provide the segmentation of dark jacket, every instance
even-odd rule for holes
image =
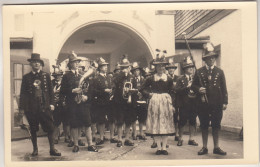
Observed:
[[[228,96],[225,77],[223,70],[215,66],[212,71],[211,76],[211,81],[209,75],[207,68],[204,66],[197,70],[197,71],[194,77],[194,81],[192,85],[192,89],[193,88],[195,92],[199,94],[199,88],[203,86],[204,87],[206,88],[206,94],[210,105],[219,105],[228,104]],[[201,78],[202,85],[200,84],[199,77]]]
[[[105,93],[105,89],[111,89],[112,87],[112,77],[106,76],[105,77],[99,74],[93,81],[93,103],[97,105],[105,105],[109,104],[110,100],[110,94],[106,92]]]
[[[64,75],[62,79],[60,92],[62,97],[65,97],[65,103],[68,105],[75,105],[77,104],[75,100],[75,97],[79,94],[75,93],[72,93],[72,90],[79,87],[79,80],[80,80],[82,76],[80,73],[77,77],[72,71],[70,71],[65,74]],[[87,103],[91,101],[91,92],[89,91],[85,93],[84,94],[88,96],[88,98]],[[85,85],[89,85],[89,83],[87,79],[85,82]],[[90,86],[89,88],[88,86],[88,90],[91,90]]]
[[[133,94],[132,95],[132,101],[134,105],[137,105],[137,101],[146,101],[146,99],[141,95],[139,98],[138,93],[139,92],[140,94],[140,90],[145,81],[144,77],[142,76],[140,76],[140,80],[137,80],[137,77],[133,77],[133,83],[132,81],[133,85],[134,90],[135,89],[139,89],[137,90],[139,91],[135,93]]]
[[[23,110],[26,112],[34,112],[39,109],[38,108],[39,102],[35,96],[36,89],[34,85],[33,84],[36,79],[40,80],[41,81],[41,85],[40,88],[42,92],[42,100],[41,98],[42,103],[41,106],[43,110],[48,110],[50,109],[50,105],[54,105],[54,98],[53,89],[50,76],[48,73],[41,71],[40,71],[38,75],[39,76],[37,76],[31,72],[23,76],[20,94],[20,100],[19,109]]]
[[[193,91],[192,89],[187,87],[187,86],[189,82],[188,78],[184,75],[183,75],[179,77],[177,81],[175,89],[176,93],[177,102],[176,106],[179,107],[184,107],[189,105],[193,105],[191,104],[194,103],[194,99],[191,98],[187,95],[191,92],[189,91]]]
[[[127,75],[129,76],[124,76],[126,75],[122,72],[120,72],[120,73],[116,75],[113,81],[114,83],[114,101],[117,103],[126,103],[127,101],[127,99],[124,99],[123,96],[123,89],[125,82],[132,82],[133,78],[134,77],[130,74]]]
[[[173,81],[172,85],[173,83],[173,87],[170,93],[172,97],[172,102],[174,107],[178,107],[176,106],[178,102],[177,100],[176,91],[176,87],[177,81],[179,77],[180,76],[174,75],[175,76],[168,75]]]

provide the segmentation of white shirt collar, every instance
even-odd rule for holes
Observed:
[[[106,77],[106,73],[100,73],[101,76]]]
[[[76,71],[77,71],[78,75],[79,74],[78,70],[71,70],[75,75]]]
[[[167,81],[167,75],[166,74],[162,74],[160,77],[158,74],[155,74],[154,77],[155,81],[164,80],[162,81]]]
[[[210,67],[212,69],[210,70],[213,70],[215,66],[216,65],[211,65],[213,66],[209,67],[206,63],[206,69],[209,70]]]
[[[38,70],[37,73],[40,73],[41,70]],[[34,74],[37,72],[33,71],[31,72]]]

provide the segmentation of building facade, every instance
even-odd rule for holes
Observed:
[[[84,5],[54,6],[45,5],[40,8],[26,7],[26,11],[18,6],[13,7],[14,11],[8,14],[10,31],[8,35],[10,40],[10,53],[12,61],[16,61],[20,62],[23,73],[18,75],[26,74],[28,67],[28,62],[25,62],[32,52],[40,53],[42,58],[48,62],[45,71],[51,71],[50,66],[54,64],[61,64],[65,68],[68,54],[74,51],[78,56],[93,60],[101,56],[110,64],[110,72],[114,69],[116,63],[119,62],[122,55],[127,54],[131,62],[136,61],[140,62],[141,66],[148,66],[149,62],[155,57],[155,49],[167,50],[167,55],[174,58],[177,63],[181,61],[187,55],[188,51],[181,33],[186,32],[187,36],[189,42],[198,68],[202,66],[201,56],[203,44],[210,40],[215,45],[220,55],[216,65],[225,70],[230,100],[228,108],[224,115],[223,124],[228,127],[232,127],[238,129],[242,127],[243,123],[242,75],[240,75],[242,71],[241,31],[240,14],[240,10],[184,10],[136,9],[116,10],[101,8],[95,8],[95,5],[91,8]],[[12,83],[18,86],[12,86],[11,95],[18,95],[17,91],[19,84],[15,75],[15,70],[11,71]],[[16,96],[11,96],[13,101],[12,108],[12,130],[16,127],[15,114],[17,111],[17,105],[14,100]],[[10,69],[17,69],[13,62]],[[178,75],[182,72],[179,67]]]

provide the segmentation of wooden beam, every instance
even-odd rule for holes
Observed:
[[[187,38],[191,38],[193,37],[202,31],[206,29],[217,22],[221,20],[221,19],[235,11],[237,10],[235,9],[230,9],[226,10],[214,10],[212,11],[201,19],[192,25],[184,31],[187,35]],[[179,35],[175,38],[182,39],[183,39],[182,35]]]

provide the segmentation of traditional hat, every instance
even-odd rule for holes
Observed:
[[[148,76],[153,74],[153,73],[148,67],[144,67],[146,68],[143,68],[144,76]]]
[[[128,67],[132,65],[129,61],[128,59],[128,55],[126,54],[124,54],[122,59],[119,65],[119,67]]]
[[[169,58],[168,61],[169,64],[166,66],[166,69],[172,68],[177,69],[177,67],[175,63],[174,62],[173,58]]]
[[[97,62],[99,67],[103,65],[108,65],[110,63],[108,63],[101,57],[99,58],[98,58]]]
[[[168,64],[168,62],[166,60],[165,56],[167,53],[167,51],[165,50],[162,51],[158,49],[156,49],[157,55],[156,53],[156,57],[152,62],[153,65],[162,64]]]
[[[92,60],[91,66],[97,68],[98,68],[99,65],[98,64],[95,60],[93,62]]]
[[[203,60],[207,57],[209,57],[213,56],[217,57],[219,55],[213,50],[215,50],[214,47],[215,46],[211,43],[209,42],[205,44],[204,43],[203,48],[202,58]]]
[[[117,70],[120,70],[119,62],[118,62],[115,67],[114,72],[113,70],[114,74]]]
[[[63,75],[63,72],[64,71],[60,70],[60,66],[58,65],[52,65],[53,69],[54,67],[54,73],[53,71],[52,76],[56,77],[55,76]],[[57,69],[57,70],[56,71],[56,69]]]
[[[189,56],[187,57],[186,57],[182,63],[182,68],[184,69],[190,67],[195,67],[195,66],[190,56]]]
[[[42,65],[43,66],[44,66],[44,62],[41,58],[40,60],[40,54],[36,53],[32,53],[31,56],[31,58],[26,60],[30,62],[33,61],[39,61]]]
[[[69,62],[67,63],[70,63],[76,61],[80,61],[82,60],[78,58],[77,54],[73,51],[72,52],[69,56]]]
[[[138,62],[133,62],[131,71],[133,71],[137,69],[142,70],[144,70],[139,66]]]

